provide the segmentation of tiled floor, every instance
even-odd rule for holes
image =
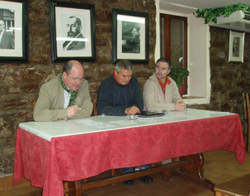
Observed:
[[[125,187],[123,183],[119,183],[95,189],[89,190],[83,193],[83,196],[212,196],[215,194],[208,189],[200,186],[191,181],[178,177],[172,177],[171,181],[163,181],[161,174],[157,174],[153,176],[154,178],[154,184],[148,185],[143,184],[135,179],[134,187]],[[222,150],[204,153],[205,160],[204,171],[204,177],[209,179],[215,183],[216,185],[236,179],[246,174],[250,174],[250,153],[246,153],[246,161],[241,165],[236,161],[234,153]],[[32,192],[27,192],[28,189],[22,188],[15,191],[7,192],[0,192],[0,196],[41,196],[38,191],[41,189],[32,189]],[[249,184],[250,187],[250,181]]]

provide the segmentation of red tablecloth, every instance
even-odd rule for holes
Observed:
[[[90,177],[111,169],[127,167],[132,167],[164,160],[170,158],[220,149],[224,149],[230,151],[235,152],[236,158],[242,164],[245,160],[245,148],[239,114],[220,117],[203,119],[149,126],[86,134],[52,138],[51,142],[45,140],[20,128],[17,129],[14,171],[14,184],[24,177],[31,180],[31,185],[39,187],[43,187],[43,196],[60,196],[64,195],[63,180],[72,181]]]

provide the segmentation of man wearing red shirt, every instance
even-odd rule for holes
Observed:
[[[143,93],[144,106],[144,110],[151,111],[159,111],[157,112],[164,110],[168,111],[171,110],[183,111],[186,107],[185,103],[183,101],[180,96],[176,83],[173,79],[168,76],[171,70],[170,63],[170,61],[164,58],[161,58],[157,60],[155,67],[155,73],[151,76],[149,78],[145,83]]]

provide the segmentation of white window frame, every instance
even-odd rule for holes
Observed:
[[[187,95],[184,95],[185,103],[190,105],[195,104],[209,104],[210,102],[211,91],[210,74],[210,61],[209,57],[210,39],[209,25],[204,24],[204,20],[198,19],[192,14],[186,15],[188,14],[177,13],[159,9],[159,3],[160,2],[156,1],[156,37],[155,60],[160,59],[160,14],[166,14],[179,16],[183,17],[187,17],[188,21],[188,61],[187,63],[190,74],[188,78],[188,91]]]

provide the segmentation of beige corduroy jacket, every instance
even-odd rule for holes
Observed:
[[[169,110],[175,110],[175,108],[174,104],[177,100],[181,100],[181,98],[176,83],[173,79],[169,77],[171,81],[171,83],[166,85],[165,96],[164,95],[162,91],[161,87],[156,77],[155,72],[153,75],[149,77],[149,79],[145,82],[143,92],[144,110],[151,111],[156,111],[160,112],[163,110],[171,111]]]

